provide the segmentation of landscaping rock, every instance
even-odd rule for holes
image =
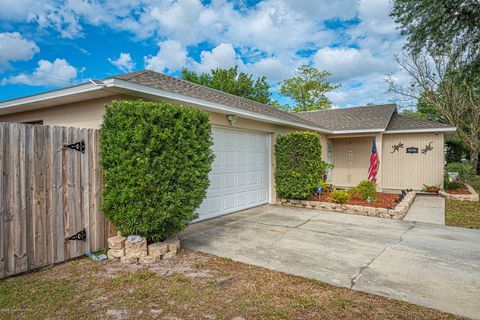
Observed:
[[[126,238],[118,235],[113,237],[108,238],[108,247],[111,249],[115,249],[117,250],[122,249],[126,246],[125,245]]]
[[[140,264],[151,264],[159,262],[161,258],[160,256],[155,257],[150,255],[139,258],[139,260],[138,260]]]
[[[107,251],[107,254],[108,260],[115,261],[119,261],[120,259],[120,257],[116,257],[111,255],[110,251],[111,250]]]
[[[148,254],[147,250],[132,251],[126,250],[125,256],[129,258],[138,259],[142,257],[144,257],[148,255]]]
[[[107,256],[110,257],[120,258],[124,256],[125,256],[125,249],[123,248],[121,249],[111,249],[107,251]]]
[[[168,238],[163,242],[168,245],[168,251],[171,252],[176,252],[180,247],[180,240],[176,237],[170,237],[172,238]]]
[[[149,256],[157,257],[161,257],[164,254],[168,252],[168,244],[163,242],[160,242],[149,245],[148,246],[148,252]]]

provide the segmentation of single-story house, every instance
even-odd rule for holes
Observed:
[[[310,130],[318,133],[321,139],[323,159],[334,165],[327,179],[338,187],[350,187],[367,178],[372,143],[375,138],[380,160],[377,182],[379,190],[412,188],[421,189],[423,185],[439,185],[443,183],[444,149],[445,134],[452,134],[456,128],[440,123],[415,119],[399,114],[395,105],[380,105],[296,113],[288,113],[257,102],[151,71],[144,70],[125,74],[44,93],[0,102],[0,121],[93,128],[100,127],[105,106],[113,100],[138,98],[156,101],[167,101],[191,106],[205,110],[209,113],[213,129],[214,150],[216,157],[210,177],[211,184],[205,200],[199,209],[200,219],[212,217],[275,201],[276,197],[273,175],[274,158],[273,147],[277,135],[296,130]]]

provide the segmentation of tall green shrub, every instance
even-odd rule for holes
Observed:
[[[139,234],[151,241],[159,241],[184,229],[196,216],[195,212],[204,198],[209,184],[208,175],[213,160],[211,130],[208,113],[193,108],[165,103],[158,103],[139,101],[115,101],[106,109],[100,134],[101,138],[101,163],[103,167],[104,185],[103,195],[104,199],[102,207],[104,214],[122,234]]]
[[[454,162],[446,165],[446,169],[445,167],[446,172],[458,172],[460,181],[466,183],[473,181],[476,175],[476,168],[474,168],[472,164],[468,163],[458,162]]]
[[[311,132],[292,132],[285,135],[281,135],[277,137],[275,148],[276,167],[275,168],[275,177],[276,189],[280,196],[284,198],[299,199],[305,199],[316,193],[318,187],[322,182],[322,177],[325,172],[327,165],[321,158],[321,146],[318,134]]]

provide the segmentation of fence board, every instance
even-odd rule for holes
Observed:
[[[2,179],[0,182],[0,232],[1,230],[0,239],[0,278],[4,277],[5,273],[5,261],[4,248],[5,244],[4,237],[4,231],[5,209],[5,201],[6,201]],[[0,126],[0,177],[4,178],[4,168],[3,164],[4,154],[4,131],[3,126]]]
[[[73,258],[106,247],[107,237],[115,231],[100,212],[101,205],[102,177],[99,162],[99,131],[92,129],[70,128],[54,126],[38,126],[0,122],[0,278],[34,269]],[[73,144],[84,139],[86,147],[85,153],[63,148],[64,144]],[[84,229],[87,233],[87,241],[64,241],[69,237]]]

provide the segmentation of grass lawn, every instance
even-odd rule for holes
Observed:
[[[470,228],[480,228],[480,202],[454,201],[456,200],[446,200],[446,206],[445,217],[446,225],[451,226],[463,227]],[[480,193],[480,177],[477,176],[476,180],[471,184],[475,189],[476,191]]]
[[[460,319],[454,316],[411,304],[331,286],[318,282],[269,270],[183,249],[174,260],[161,262],[151,267],[123,265],[115,262],[95,262],[85,258],[69,262],[39,271],[11,278],[0,280],[0,319],[144,319],[148,318],[169,319],[380,319]]]

